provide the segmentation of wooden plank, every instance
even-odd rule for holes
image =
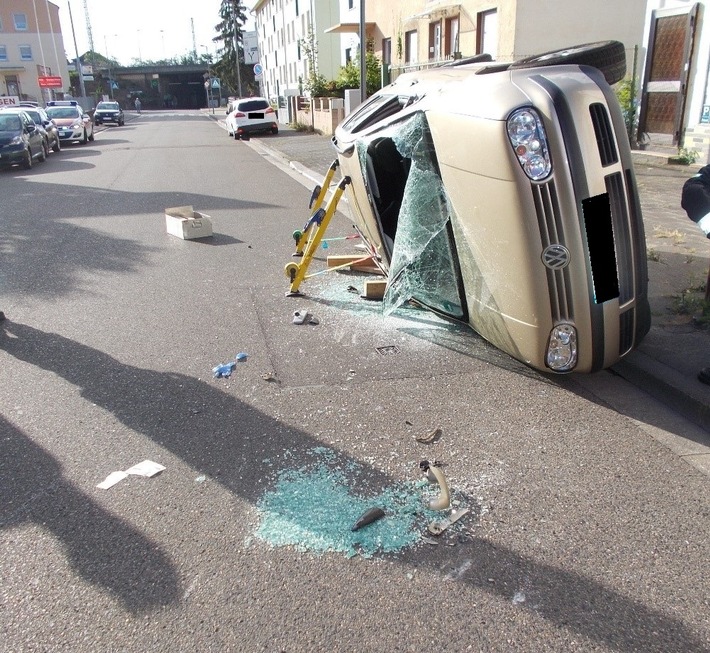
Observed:
[[[387,280],[367,280],[364,284],[364,288],[362,297],[368,299],[379,300],[383,299],[387,283]]]
[[[329,268],[343,266],[353,263],[359,262],[362,264],[372,264],[367,261],[372,261],[372,257],[361,254],[359,255],[329,255],[327,258],[327,267]]]

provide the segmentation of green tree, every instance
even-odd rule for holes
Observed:
[[[245,7],[240,0],[222,0],[219,13],[221,20],[215,27],[218,36],[213,37],[213,42],[222,44],[218,52],[220,58],[213,68],[218,73],[223,85],[230,88],[232,92],[237,93],[239,81],[244,79],[253,81],[253,75],[247,74],[242,64],[243,56],[242,42],[243,38],[243,26],[246,21]],[[239,68],[239,76],[237,72],[237,64]]]
[[[312,97],[317,97],[324,96],[327,91],[327,81],[323,75],[318,72],[318,51],[317,42],[314,32],[310,26],[306,36],[299,41],[302,53],[306,60],[308,65],[308,74],[303,86],[307,93]]]
[[[360,54],[358,50],[358,54],[356,58],[340,69],[340,73],[336,84],[339,90],[360,88]],[[371,95],[381,88],[381,62],[368,47],[365,60],[366,72],[366,88],[368,96]]]

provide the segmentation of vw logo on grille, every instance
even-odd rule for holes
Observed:
[[[570,251],[565,247],[558,244],[554,244],[545,248],[542,254],[542,260],[545,266],[553,270],[557,270],[565,268],[570,263]]]

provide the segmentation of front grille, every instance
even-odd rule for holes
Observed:
[[[601,161],[603,168],[618,162],[618,154],[615,142],[613,130],[611,125],[606,107],[600,103],[592,103],[589,108]]]
[[[630,308],[620,314],[619,355],[622,356],[629,352],[633,346],[635,337],[635,309]]]
[[[632,250],[631,234],[633,233],[632,226],[629,221],[629,214],[623,180],[621,173],[614,173],[604,178],[610,204],[616,256],[619,291],[619,300],[621,307],[635,297],[634,285],[634,258]]]
[[[565,245],[565,241],[560,208],[554,181],[548,183],[531,185],[532,191],[542,244],[542,250],[553,244]],[[570,321],[572,303],[570,293],[569,273],[567,268],[556,270],[546,269],[553,323]]]

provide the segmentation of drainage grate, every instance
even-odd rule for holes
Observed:
[[[399,353],[399,350],[397,346],[391,345],[393,346],[387,346],[377,347],[376,350],[382,355],[390,355]]]

